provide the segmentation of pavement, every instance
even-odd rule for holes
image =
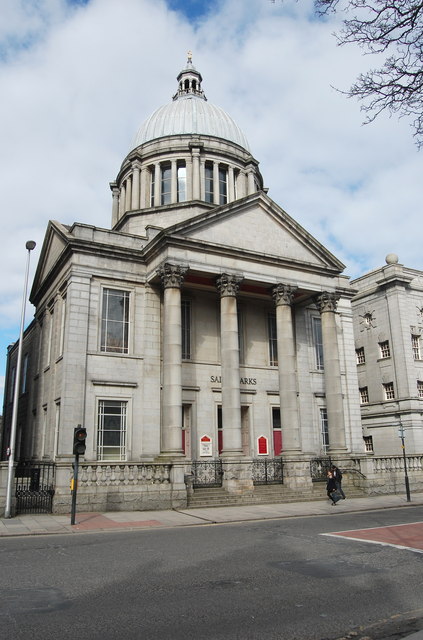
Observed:
[[[335,507],[326,499],[317,501],[235,506],[224,506],[153,511],[132,511],[76,513],[75,524],[70,525],[70,515],[40,514],[27,514],[8,519],[2,518],[0,522],[0,536],[14,536],[60,534],[78,534],[91,532],[145,529],[229,523],[298,517],[338,514],[380,509],[406,508],[412,506],[423,505],[423,493],[413,493],[408,503],[405,495],[390,495],[370,496],[341,500]]]

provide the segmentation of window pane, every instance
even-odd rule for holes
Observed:
[[[205,164],[205,201],[213,204],[213,166],[210,164]]]
[[[278,366],[277,343],[276,315],[275,313],[268,313],[268,325],[269,347],[269,362],[270,366]]]
[[[219,168],[219,204],[225,204],[227,201],[227,169],[225,168]]]
[[[109,289],[103,289],[103,296],[102,322],[101,337],[101,350],[107,352],[128,353],[129,310],[129,293],[124,291]]]
[[[98,449],[97,454],[99,460],[124,460],[126,455],[126,419],[127,401],[100,400],[98,408]]]
[[[313,321],[313,336],[315,348],[316,368],[321,372],[324,368],[324,359],[322,338],[321,319],[314,316]]]
[[[161,170],[161,204],[169,204],[171,201],[171,165],[162,165]]]
[[[177,198],[178,202],[182,202],[186,201],[186,169],[185,165],[180,164],[177,169]]]

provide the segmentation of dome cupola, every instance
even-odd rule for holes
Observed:
[[[222,205],[262,189],[263,185],[257,162],[251,154],[246,136],[234,121],[224,110],[208,101],[202,88],[202,76],[192,63],[192,55],[189,51],[187,63],[177,77],[178,86],[171,102],[157,109],[140,127],[115,182],[110,184],[113,194],[112,226],[123,228],[123,219],[129,211],[133,217],[136,211],[160,207],[163,219],[163,206],[196,202],[211,205]],[[186,214],[172,210],[173,220]]]

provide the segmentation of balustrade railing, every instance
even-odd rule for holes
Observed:
[[[81,464],[79,470],[79,487],[98,486],[136,486],[158,484],[168,484],[170,481],[170,476],[171,464],[144,464],[146,463],[133,464],[129,463],[125,464],[119,463],[111,464],[101,463]]]
[[[380,456],[372,458],[373,470],[375,473],[394,472],[398,471],[399,472],[404,471],[404,461],[403,456],[385,456],[381,457]],[[423,456],[419,455],[406,455],[406,462],[408,472],[416,471],[423,472]]]

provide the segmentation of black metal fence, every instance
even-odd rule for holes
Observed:
[[[310,474],[313,482],[322,482],[327,480],[327,473],[331,466],[332,462],[330,457],[322,457],[320,458],[314,458],[310,460]]]
[[[193,486],[194,488],[207,487],[222,487],[223,470],[222,461],[220,460],[211,460],[209,461],[196,461],[192,462]]]
[[[52,513],[53,499],[55,491],[55,463],[41,462],[25,461],[19,463],[15,470],[15,491],[16,505],[15,510],[17,515],[25,513]]]
[[[282,460],[278,458],[272,459],[262,458],[264,459],[254,459],[252,469],[253,483],[255,485],[283,484],[283,464]]]

